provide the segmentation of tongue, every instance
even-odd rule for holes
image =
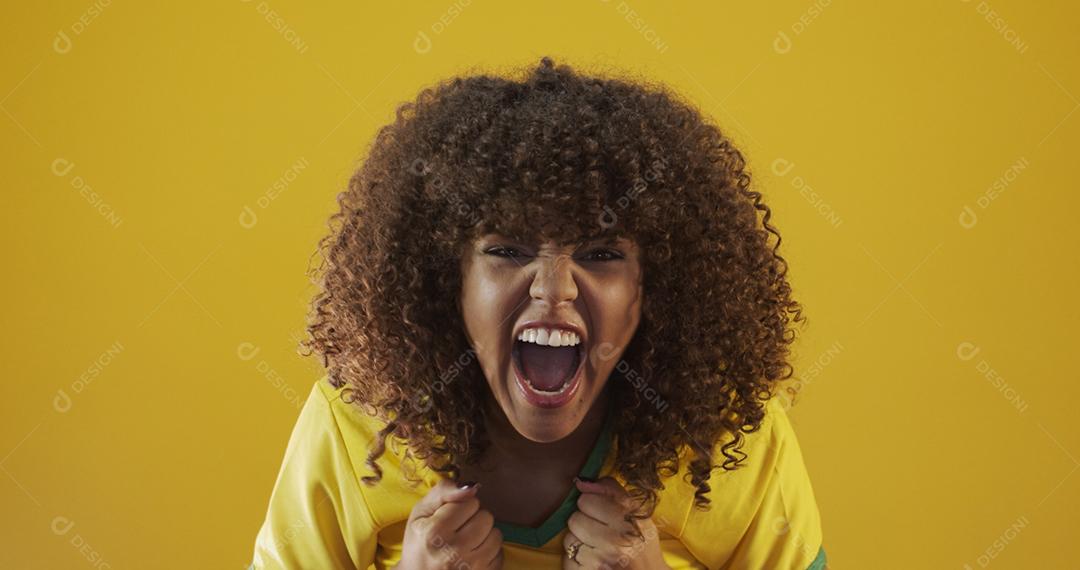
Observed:
[[[530,384],[538,390],[551,391],[557,391],[574,371],[573,367],[578,348],[574,347],[550,347],[529,343],[521,342],[518,346],[523,371]]]

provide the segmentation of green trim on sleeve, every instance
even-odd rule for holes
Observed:
[[[576,509],[576,502],[581,493],[575,485],[559,507],[538,527],[529,527],[495,520],[494,524],[502,533],[504,542],[510,542],[538,548],[549,542],[565,528],[569,518]],[[597,478],[612,444],[613,432],[613,410],[609,407],[602,430],[579,475],[588,478]]]
[[[827,566],[826,553],[822,545],[819,550],[815,559],[806,570],[824,570]]]

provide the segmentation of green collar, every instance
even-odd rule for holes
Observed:
[[[576,502],[581,493],[575,485],[561,504],[540,526],[535,528],[497,521],[493,524],[502,532],[504,542],[510,542],[538,548],[547,543],[561,532],[566,526],[567,521],[576,508]],[[578,476],[596,479],[611,447],[613,427],[613,414],[610,408],[606,414],[603,429]]]

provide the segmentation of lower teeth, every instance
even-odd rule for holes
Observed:
[[[537,392],[548,394],[558,394],[562,393],[566,391],[570,385],[570,382],[568,378],[557,390],[553,391],[546,390],[538,388],[533,385],[531,381],[526,380],[531,389]]]

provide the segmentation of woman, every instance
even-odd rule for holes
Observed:
[[[323,358],[327,374],[315,384],[292,434],[255,550],[255,568],[400,568],[824,568],[825,558],[819,514],[795,434],[777,397],[780,381],[790,377],[791,323],[805,320],[791,292],[769,209],[750,185],[743,158],[727,138],[666,88],[629,80],[586,76],[546,59],[521,81],[491,76],[454,77],[399,108],[396,122],[383,128],[340,201],[322,247],[324,261],[306,347]]]

